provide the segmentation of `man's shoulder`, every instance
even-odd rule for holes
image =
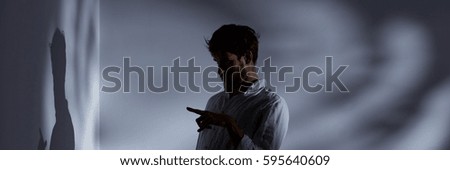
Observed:
[[[266,89],[265,89],[260,93],[258,94],[261,99],[265,100],[265,101],[278,103],[279,102],[285,102],[284,98],[279,95],[276,93],[270,90]]]
[[[207,106],[206,106],[207,108],[214,104],[215,103],[216,103],[222,98],[225,93],[226,92],[221,91],[223,92],[219,92],[215,94],[208,99]]]
[[[224,93],[226,92],[222,91],[220,92],[219,92],[215,94],[209,98],[209,101],[214,100],[218,100],[224,96],[226,94]]]

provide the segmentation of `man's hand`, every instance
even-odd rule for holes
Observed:
[[[231,117],[228,115],[224,114],[220,114],[202,110],[190,108],[191,107],[187,107],[186,109],[191,112],[198,114],[200,117],[196,119],[196,121],[199,127],[198,132],[210,127],[210,125],[214,125],[224,127],[227,129],[229,134],[231,138],[231,142],[232,142],[234,146],[237,146],[240,142],[244,135],[244,133],[242,129],[238,126],[236,121]]]
[[[188,107],[187,108],[188,112],[189,111],[197,114],[201,116],[200,117],[196,119],[197,124],[199,127],[198,132],[210,127],[210,125],[215,125],[223,127],[226,127],[226,125],[230,118],[228,115],[223,114],[219,114],[211,112],[195,109]]]

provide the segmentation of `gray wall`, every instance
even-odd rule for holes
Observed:
[[[281,149],[450,149],[450,107],[447,103],[450,95],[449,45],[450,16],[447,2],[439,1],[323,1],[272,1],[263,3],[255,1],[151,1],[136,0],[132,1],[60,1],[2,0],[0,4],[0,94],[0,149],[37,149],[41,131],[48,148],[55,121],[55,110],[49,46],[56,28],[63,29],[66,41],[67,65],[65,87],[66,97],[74,128],[75,149],[194,149],[197,137],[195,115],[184,110],[186,106],[204,108],[208,99],[213,93],[175,92],[171,84],[168,93],[137,93],[137,75],[131,76],[131,93],[106,93],[98,91],[101,85],[110,85],[99,77],[101,70],[112,65],[122,66],[123,56],[130,56],[132,65],[144,67],[154,66],[157,74],[153,78],[157,84],[161,81],[160,67],[171,66],[174,59],[180,57],[181,65],[186,65],[188,59],[195,58],[195,64],[203,68],[215,65],[205,47],[204,39],[210,37],[214,30],[224,24],[233,23],[249,25],[261,34],[259,66],[266,57],[272,57],[272,64],[277,67],[295,66],[295,73],[288,75],[286,82],[271,82],[278,87],[278,93],[285,98],[290,109],[290,125]],[[303,90],[293,93],[282,92],[283,86],[292,84],[292,77],[301,75],[302,68],[313,65],[325,68],[325,56],[333,56],[334,66],[350,65],[340,77],[351,93],[329,92],[308,93]],[[311,78],[311,83],[324,83],[323,76]],[[195,83],[201,86],[202,78],[197,75]],[[186,84],[186,76],[182,76],[181,83]]]

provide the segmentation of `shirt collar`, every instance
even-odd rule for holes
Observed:
[[[262,90],[265,89],[265,85],[266,83],[264,79],[259,79],[251,85],[244,94],[244,96],[246,96],[258,93]]]
[[[247,90],[247,91],[242,94],[244,96],[249,96],[254,95],[259,93],[263,90],[264,90],[266,86],[265,87],[266,81],[263,79],[259,79],[253,83]],[[224,95],[225,95],[228,100],[230,96],[230,95],[228,92],[227,94],[224,90]]]

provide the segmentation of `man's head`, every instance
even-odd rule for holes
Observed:
[[[224,25],[214,32],[211,39],[206,41],[210,53],[214,56],[223,54],[227,52],[237,55],[239,57],[245,56],[248,60],[252,60],[255,65],[258,57],[258,37],[259,37],[253,29],[247,26],[231,24],[227,25]]]
[[[214,32],[212,38],[206,41],[209,50],[214,59],[217,63],[219,68],[219,74],[224,82],[225,89],[228,93],[239,89],[242,84],[246,82],[250,82],[257,79],[254,66],[255,66],[258,56],[258,36],[254,30],[247,26],[230,24],[228,25],[224,25]]]

